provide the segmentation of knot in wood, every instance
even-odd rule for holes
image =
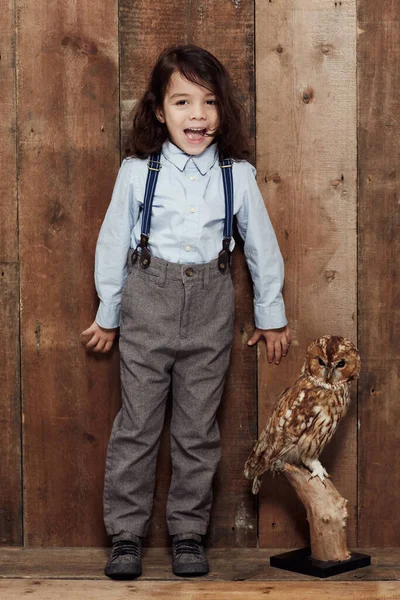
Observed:
[[[331,522],[332,518],[330,515],[324,515],[322,518],[323,523],[327,524]]]
[[[96,46],[93,42],[84,39],[78,36],[71,35],[69,36],[65,36],[61,42],[63,46],[70,46],[78,50],[82,53],[86,55],[92,55],[97,54],[98,51]]]
[[[334,270],[324,271],[324,277],[329,283],[333,281],[334,280],[336,275],[336,271]]]
[[[314,97],[314,92],[310,85],[307,90],[303,92],[302,97],[303,102],[307,104],[312,102]]]
[[[328,54],[333,50],[333,46],[330,44],[322,44],[321,46],[321,50],[324,54]]]

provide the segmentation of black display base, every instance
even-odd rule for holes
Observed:
[[[352,553],[349,559],[342,561],[319,561],[311,558],[311,548],[300,549],[276,555],[270,557],[270,565],[275,567],[294,572],[315,576],[320,578],[324,578],[370,565],[372,556],[358,553]]]

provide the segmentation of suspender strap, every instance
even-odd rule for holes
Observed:
[[[230,159],[224,159],[220,161],[220,165],[222,172],[224,190],[225,202],[225,217],[224,230],[223,234],[224,238],[231,238],[233,234],[233,182],[232,169],[233,161]]]
[[[151,213],[153,200],[157,181],[160,169],[161,169],[160,159],[160,155],[159,153],[155,155],[151,155],[148,164],[148,172],[145,190],[141,233],[148,237],[150,232]]]
[[[219,161],[222,172],[225,202],[225,216],[222,249],[219,254],[218,259],[218,267],[221,273],[225,273],[230,262],[231,255],[230,248],[230,243],[233,232],[233,216],[234,206],[233,183],[232,167],[233,162],[230,158],[226,158]]]
[[[140,263],[143,268],[148,268],[151,262],[151,254],[148,245],[150,230],[152,206],[159,172],[162,167],[160,161],[160,153],[157,153],[150,156],[148,164],[148,173],[146,183],[142,219],[141,236],[140,241],[132,256],[132,263],[135,263],[139,255],[138,250],[139,246],[141,248],[140,257]]]

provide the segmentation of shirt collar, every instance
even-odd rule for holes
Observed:
[[[183,172],[189,160],[192,160],[201,175],[205,175],[212,167],[218,159],[218,153],[216,144],[212,144],[206,148],[202,154],[194,156],[189,155],[185,153],[171,142],[168,140],[162,145],[162,153],[164,157],[182,172]]]

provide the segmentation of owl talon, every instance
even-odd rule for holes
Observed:
[[[312,470],[311,473],[309,480],[310,480],[318,476],[320,480],[324,485],[325,487],[325,481],[324,483],[325,478],[329,478],[329,475],[325,469],[319,461],[315,460],[314,461],[310,461],[307,465],[310,470]]]

